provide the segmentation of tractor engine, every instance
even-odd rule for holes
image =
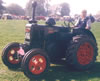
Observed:
[[[44,48],[44,44],[45,34],[44,35],[45,31],[44,28],[38,26],[34,24],[35,25],[30,25],[30,27],[28,26],[26,26],[26,38],[25,39],[26,43],[28,43],[29,44],[31,48]]]

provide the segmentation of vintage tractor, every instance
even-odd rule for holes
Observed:
[[[8,44],[4,49],[2,53],[2,58],[3,62],[8,68],[13,69],[17,69],[21,67],[25,75],[30,78],[37,78],[45,76],[45,75],[48,71],[48,69],[50,65],[50,63],[58,63],[63,60],[64,61],[66,62],[67,67],[69,67],[73,68],[77,70],[86,70],[92,67],[96,60],[97,54],[98,56],[97,50],[98,52],[96,40],[94,36],[91,31],[84,29],[78,28],[74,28],[72,29],[69,25],[67,26],[55,26],[54,27],[55,23],[54,19],[50,18],[46,23],[46,25],[38,25],[36,21],[35,20],[35,11],[37,3],[35,1],[33,4],[33,16],[32,20],[29,21],[29,24],[26,25],[25,34],[25,40],[24,44],[19,43],[15,42]]]

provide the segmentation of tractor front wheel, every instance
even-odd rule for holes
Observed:
[[[31,79],[36,78],[37,79],[41,77],[45,77],[45,75],[48,70],[50,63],[48,56],[43,50],[39,49],[33,49],[29,51],[28,51],[23,58],[21,65],[23,71],[26,76]]]
[[[20,67],[21,59],[19,59],[17,55],[18,55],[18,51],[20,48],[20,44],[16,42],[14,42],[9,44],[3,49],[2,56],[2,60],[5,65],[10,69],[16,69]]]

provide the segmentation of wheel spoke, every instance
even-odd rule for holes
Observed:
[[[12,64],[18,64],[20,61],[20,59],[18,59],[16,53],[17,55],[17,51],[20,49],[18,48],[11,48],[13,49],[9,50],[7,57],[8,57],[8,61]]]

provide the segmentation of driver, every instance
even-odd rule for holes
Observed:
[[[91,28],[91,20],[90,20],[88,16],[87,18],[87,10],[83,10],[81,13],[81,16],[80,17],[77,21],[75,25],[75,27],[77,27],[90,30]]]

